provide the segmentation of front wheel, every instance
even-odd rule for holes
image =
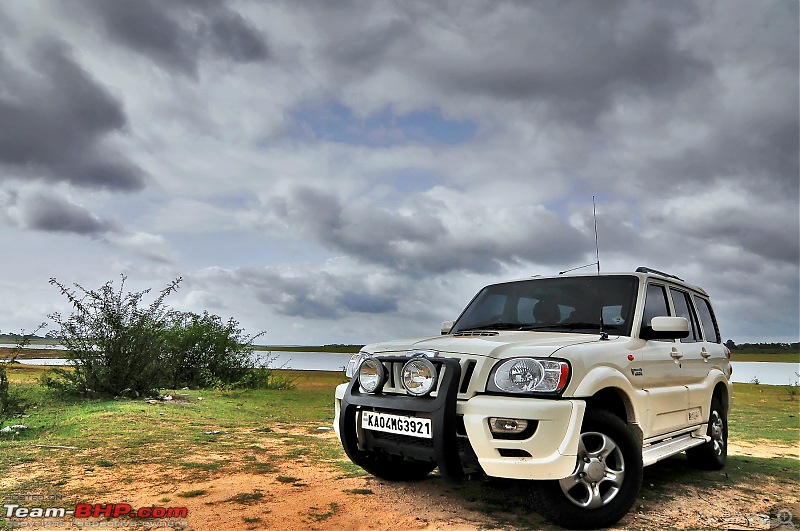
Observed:
[[[576,467],[571,475],[561,480],[528,482],[528,498],[533,508],[546,518],[557,524],[570,529],[596,529],[613,525],[626,514],[635,501],[642,481],[642,466],[641,448],[633,434],[624,421],[608,411],[587,411],[581,430]]]
[[[434,462],[413,460],[406,460],[401,457],[389,454],[381,453],[371,453],[364,456],[362,461],[358,463],[361,467],[371,474],[382,479],[390,481],[415,481],[420,480],[427,476],[437,466]]]
[[[720,400],[715,396],[711,402],[709,421],[707,427],[707,434],[710,438],[709,441],[699,446],[687,450],[686,454],[689,461],[695,467],[707,470],[718,470],[723,468],[727,461],[727,437],[728,433],[727,416]]]

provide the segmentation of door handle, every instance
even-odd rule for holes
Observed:
[[[708,362],[708,360],[711,356],[711,352],[710,354],[704,346],[701,350],[701,356],[704,358],[704,362]]]
[[[683,355],[676,347],[672,347],[671,352],[670,354],[672,358],[676,360],[676,361],[682,359]]]

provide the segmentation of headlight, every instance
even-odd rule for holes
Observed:
[[[527,358],[516,358],[500,362],[493,369],[487,385],[487,391],[514,393],[554,393],[562,391],[569,378],[570,368],[568,362],[560,360]]]
[[[379,360],[369,357],[361,362],[358,372],[359,385],[368,393],[374,393],[383,386],[385,373],[383,365]]]
[[[360,364],[363,360],[369,358],[371,355],[365,352],[360,352],[357,354],[353,354],[350,359],[345,369],[345,374],[347,378],[351,378],[355,375]]]
[[[402,383],[406,390],[411,394],[417,396],[422,396],[427,394],[435,388],[437,373],[433,364],[426,358],[421,357],[410,360],[403,366],[402,373]]]

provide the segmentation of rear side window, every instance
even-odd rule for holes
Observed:
[[[674,308],[677,316],[686,318],[689,323],[690,332],[687,338],[681,338],[681,342],[692,342],[700,340],[699,328],[697,323],[697,319],[688,293],[670,287],[670,292],[672,296]]]
[[[720,343],[721,339],[718,326],[712,309],[709,302],[705,299],[698,297],[694,297],[697,309],[704,333],[706,341]]]
[[[651,318],[659,316],[669,316],[670,314],[668,307],[666,292],[663,286],[655,284],[651,284],[647,285],[645,304],[642,321],[642,328],[649,327],[651,323]]]

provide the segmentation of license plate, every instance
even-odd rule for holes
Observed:
[[[362,428],[370,430],[423,438],[432,438],[432,433],[431,420],[429,419],[368,411],[363,411],[361,423]]]

